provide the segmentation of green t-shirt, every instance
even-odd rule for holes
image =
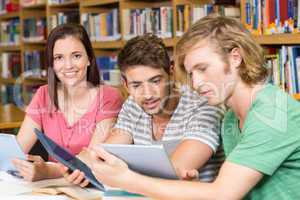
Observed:
[[[227,161],[254,169],[264,174],[263,178],[247,195],[245,199],[258,200],[300,200],[300,103],[298,102],[275,86],[267,84],[257,95],[249,110],[242,130],[239,129],[238,120],[233,111],[228,111],[225,115],[222,130],[222,136],[225,154]]]

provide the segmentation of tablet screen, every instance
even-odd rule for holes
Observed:
[[[56,145],[54,149],[53,148],[54,153],[58,155],[63,159],[67,161],[69,161],[73,159],[74,157],[74,156],[68,153],[68,152]]]
[[[0,133],[0,170],[6,171],[10,170],[12,171],[16,171],[16,169],[11,160],[17,158],[25,160],[27,158],[26,157],[16,139],[15,135]]]

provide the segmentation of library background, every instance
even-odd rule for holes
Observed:
[[[278,85],[296,99],[300,100],[300,5],[299,0],[0,0],[0,87],[1,91],[0,108],[0,129],[10,129],[19,127],[24,117],[24,112],[19,109],[28,104],[36,90],[41,85],[47,83],[47,70],[44,63],[44,50],[48,33],[57,25],[65,23],[79,23],[83,25],[89,34],[97,59],[97,64],[101,72],[102,79],[108,84],[116,86],[120,85],[120,75],[116,60],[118,51],[125,43],[129,39],[137,35],[141,35],[148,32],[153,32],[163,39],[172,57],[178,38],[197,20],[213,12],[223,15],[237,18],[242,21],[255,38],[264,48],[267,53],[266,64],[271,73],[270,81]]]

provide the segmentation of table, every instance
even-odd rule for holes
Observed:
[[[25,112],[20,109],[16,106],[12,104],[8,104],[6,105],[1,105],[0,108],[0,129],[6,129],[19,128],[21,125],[23,121],[25,114]]]
[[[5,172],[0,170],[0,199],[13,200],[150,200],[149,198],[143,197],[121,196],[106,196],[98,190],[89,188],[81,188],[81,187],[69,184],[64,178],[51,179],[43,180],[35,182],[28,182],[21,179],[15,177]],[[65,195],[62,197],[56,195],[58,195]]]

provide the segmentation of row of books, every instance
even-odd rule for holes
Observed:
[[[105,83],[111,85],[116,85],[114,86],[120,85],[121,81],[121,74],[119,68],[118,70],[117,61],[117,55],[113,55],[111,56],[102,56],[96,57],[96,61],[98,68],[100,72],[101,78],[104,82]]]
[[[1,85],[1,104],[6,105],[4,104],[8,104],[10,103],[15,104],[14,97],[14,86],[12,85]]]
[[[45,62],[44,57],[44,52],[42,51],[35,50],[33,51],[25,51],[24,54],[24,77],[33,77],[38,78],[45,77],[46,75]]]
[[[48,0],[48,4],[50,5],[57,4],[67,3],[72,1],[74,0]]]
[[[119,9],[115,8],[108,12],[98,13],[83,13],[81,16],[81,23],[85,28],[88,31],[91,41],[112,41],[119,40],[121,37],[120,31],[119,16]]]
[[[299,32],[300,28],[300,22],[299,18],[300,14],[300,4],[298,0],[246,0],[244,5],[241,6],[245,8],[245,19],[246,19],[245,23],[246,27],[250,30],[252,34],[259,35],[263,34],[267,35],[279,33],[292,33]]]
[[[2,68],[1,75],[2,78],[17,78],[21,73],[21,56],[19,52],[3,52],[1,55],[1,64]]]
[[[17,18],[6,21],[1,21],[0,24],[0,45],[16,45],[20,43],[20,20]]]
[[[69,23],[74,23],[78,24],[79,22],[79,10],[69,10],[71,11],[59,12],[55,15],[51,15],[48,19],[48,27],[50,31],[58,25]]]
[[[154,8],[134,9],[126,9],[122,10],[122,16],[124,21],[122,22],[127,26],[124,26],[124,35],[125,41],[133,37],[138,35],[142,35],[146,33],[153,33],[157,35],[162,38],[169,38],[173,37],[173,21],[172,7],[162,7],[158,8]]]
[[[14,104],[18,106],[22,107],[29,104],[33,96],[36,92],[40,85],[28,85],[23,87],[19,84],[14,84],[12,85],[1,85],[0,90],[0,97],[1,103],[2,105],[9,104]]]
[[[19,10],[19,4],[14,1],[10,0],[0,0],[0,15],[3,14],[11,12],[14,12]]]
[[[23,35],[23,40],[26,41],[33,42],[38,41],[42,41],[46,39],[46,29],[47,31],[46,18],[44,17],[40,17],[42,18],[28,18],[24,20]]]
[[[218,13],[223,16],[227,16],[231,17],[240,18],[240,8],[237,6],[230,5],[230,6],[219,5],[209,4],[205,4],[199,5],[201,4],[187,5],[181,5],[177,6],[176,10],[177,14],[177,25],[176,36],[180,37],[190,26],[192,24],[203,17],[204,17],[211,13]]]
[[[279,49],[269,49],[269,50],[271,54],[267,56],[267,62],[266,62],[268,69],[270,69],[271,74],[270,79],[271,82],[277,85],[283,89],[285,91],[292,95],[298,93],[300,93],[300,46],[283,46]]]

